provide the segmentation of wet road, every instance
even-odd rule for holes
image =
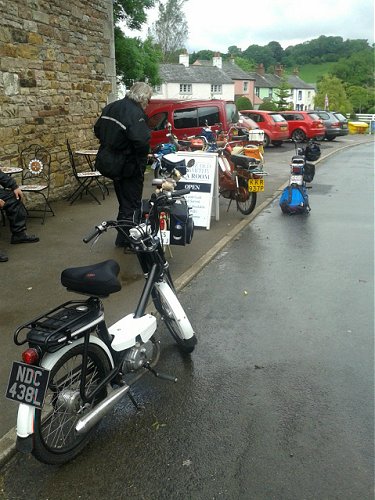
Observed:
[[[319,167],[310,192],[311,213],[307,216],[283,217],[276,201],[253,221],[232,244],[228,246],[179,294],[199,334],[199,345],[191,358],[182,358],[167,335],[163,332],[164,347],[159,369],[179,377],[176,385],[145,377],[134,391],[135,398],[146,408],[138,412],[125,400],[106,418],[89,447],[72,463],[60,468],[50,467],[35,462],[32,458],[17,454],[0,473],[1,495],[7,499],[46,499],[113,498],[158,500],[181,499],[359,499],[373,499],[373,367],[374,254],[373,239],[373,171],[374,159],[373,144],[344,151],[328,159]]]

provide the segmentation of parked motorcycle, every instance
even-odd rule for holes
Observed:
[[[119,267],[117,261],[111,260],[88,266],[65,269],[61,275],[61,283],[66,289],[89,297],[66,302],[18,327],[14,334],[14,341],[18,346],[27,345],[22,354],[22,362],[15,361],[12,367],[6,397],[19,403],[17,422],[17,450],[32,453],[39,461],[49,464],[62,464],[71,460],[79,454],[92,436],[94,430],[104,416],[126,395],[136,404],[129,388],[147,372],[167,381],[177,382],[173,375],[161,373],[156,368],[160,353],[160,341],[156,335],[157,327],[157,317],[146,310],[150,299],[181,351],[186,354],[192,353],[197,343],[196,334],[176,294],[169,268],[158,234],[159,230],[160,211],[179,203],[188,190],[172,191],[161,191],[152,195],[147,205],[147,214],[130,220],[101,222],[84,240],[85,244],[96,239],[111,228],[121,232],[136,255],[145,276],[145,283],[134,312],[126,315],[110,327],[105,323],[103,299],[120,290],[122,285],[118,279]]]
[[[237,208],[243,215],[248,215],[255,209],[257,198],[257,192],[264,191],[264,176],[268,174],[263,170],[264,161],[261,146],[257,147],[249,144],[249,137],[243,130],[233,126],[226,134],[213,132],[210,126],[206,125],[199,136],[188,137],[183,140],[179,140],[170,133],[167,136],[170,142],[168,144],[173,146],[177,151],[201,151],[217,153],[219,170],[219,194],[229,200],[228,211],[233,200],[235,200]],[[153,169],[157,178],[160,174],[160,156],[155,161]],[[163,148],[159,149],[159,154],[163,149],[167,152],[166,144],[162,144]],[[253,154],[256,149],[257,154]]]

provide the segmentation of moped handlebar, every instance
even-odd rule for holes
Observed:
[[[97,225],[88,235],[83,238],[83,242],[87,244],[95,238],[100,236],[104,232],[111,228],[118,228],[124,235],[127,239],[131,241],[131,238],[124,229],[129,230],[130,235],[133,228],[140,228],[141,226],[148,225],[148,222],[138,222],[128,219],[130,220],[116,220],[104,221]],[[176,199],[180,198],[187,194],[191,191],[188,187],[184,189],[176,190],[170,192],[152,193],[150,200],[151,207],[150,214],[160,206],[170,205],[174,203]],[[143,230],[139,232],[146,237],[153,236],[157,233],[159,228],[158,223],[158,217],[155,217],[156,224],[153,232]]]

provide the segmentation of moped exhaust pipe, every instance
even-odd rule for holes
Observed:
[[[130,387],[127,385],[125,385],[116,389],[83,417],[79,419],[76,425],[75,429],[78,434],[83,434],[87,432],[99,422],[103,418],[105,414],[109,412],[114,406],[128,391]]]

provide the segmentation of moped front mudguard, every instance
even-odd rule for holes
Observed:
[[[34,431],[34,421],[36,408],[32,406],[24,404],[20,404],[19,406],[17,418],[17,450],[24,452],[31,452],[33,447],[32,438]],[[85,342],[83,337],[72,343],[53,353],[46,353],[42,360],[41,366],[47,370],[51,370],[63,355],[76,346]],[[114,365],[112,356],[108,348],[102,340],[95,336],[90,336],[90,342],[99,346],[106,354],[113,369]]]

